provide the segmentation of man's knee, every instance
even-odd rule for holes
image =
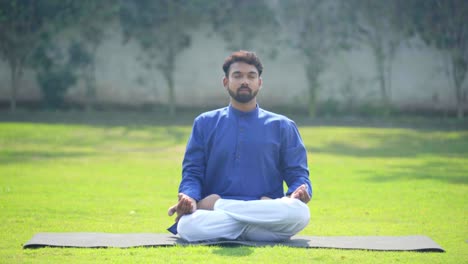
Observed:
[[[192,215],[186,215],[182,217],[181,217],[178,223],[177,227],[177,231],[180,237],[185,240],[191,242],[199,240],[200,232],[201,234],[200,226],[194,223],[193,218],[192,220]]]
[[[308,206],[304,203],[299,200],[295,199],[285,198],[284,202],[287,204],[286,208],[287,208],[285,216],[284,214],[285,222],[289,222],[293,224],[298,224],[298,226],[302,226],[305,227],[308,223],[310,219],[310,212]]]
[[[219,212],[206,210],[198,210],[193,213],[194,214],[184,215],[179,221],[177,229],[180,237],[190,242],[206,240],[215,240],[220,238],[233,239],[237,238],[243,230],[244,225],[230,217],[223,212]]]
[[[310,218],[310,212],[308,206],[303,202],[296,199],[291,199],[283,201],[287,204],[286,208],[283,223],[285,224],[280,234],[284,236],[289,238],[294,235],[301,231],[308,225]]]
[[[189,240],[186,238],[191,236],[190,235],[189,233],[191,229],[190,226],[190,221],[186,221],[186,217],[184,216],[182,216],[179,220],[177,226],[177,231],[180,237],[186,240]]]

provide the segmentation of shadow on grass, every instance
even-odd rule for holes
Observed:
[[[175,142],[179,144],[182,143],[186,143],[188,139],[189,135],[186,131],[176,127],[168,126],[170,127],[166,127],[167,136],[168,135],[169,135],[173,138]]]
[[[46,160],[60,159],[67,158],[79,158],[87,156],[92,156],[93,154],[88,152],[78,151],[66,151],[68,152],[60,151],[33,151],[29,150],[25,151],[13,151],[10,150],[6,151],[0,151],[0,164],[23,163],[36,161],[40,162]]]
[[[180,109],[175,117],[169,116],[165,110],[141,111],[93,111],[89,112],[83,111],[29,111],[20,109],[14,113],[6,111],[0,111],[0,122],[18,122],[74,125],[107,126],[170,126],[174,125],[191,126],[195,117],[204,112],[215,109],[225,107],[225,105],[221,105],[217,107],[213,107],[196,109]],[[454,130],[468,130],[468,122],[452,119],[447,119],[434,117],[430,118],[406,117],[401,118],[397,117],[391,117],[385,118],[379,117],[375,118],[361,117],[348,117],[344,116],[311,118],[304,115],[289,115],[279,109],[266,109],[281,114],[285,114],[296,122],[299,126],[334,126],[357,127],[406,128],[441,131]]]
[[[353,143],[348,144],[340,142],[333,142],[323,147],[314,147],[308,146],[307,149],[310,153],[323,153],[336,155],[340,156],[365,157],[416,157],[420,155],[431,155],[449,157],[468,157],[468,134],[462,134],[458,137],[454,138],[441,138],[424,136],[426,132],[419,130],[417,135],[406,134],[400,135],[401,134],[391,135],[393,134],[363,133],[362,137],[371,139],[373,143],[373,147],[362,147],[351,144]]]
[[[17,159],[23,156],[27,159],[30,157],[39,157],[42,153],[46,158],[51,157],[58,153],[63,153],[70,156],[83,154],[89,154],[89,152],[77,150],[84,147],[91,151],[103,152],[158,152],[168,147],[179,145],[185,145],[188,140],[190,132],[190,128],[179,126],[170,126],[152,127],[148,126],[128,127],[106,127],[95,130],[91,130],[79,128],[55,129],[49,127],[45,129],[38,129],[33,126],[30,126],[20,131],[10,130],[4,134],[0,133],[0,144],[5,143],[4,149],[0,149],[0,160],[7,160],[11,158]],[[15,146],[21,146],[27,148],[33,147],[42,151],[32,151],[28,150],[20,151]],[[69,150],[63,151],[64,147]]]
[[[448,162],[428,162],[417,166],[404,166],[398,165],[387,169],[388,173],[382,174],[371,171],[364,171],[365,174],[372,175],[367,179],[370,181],[379,183],[383,183],[395,181],[414,180],[428,180],[441,181],[456,184],[468,184],[468,177],[467,170],[460,164],[456,164]]]
[[[170,126],[152,127],[148,126],[128,127],[105,127],[95,130],[69,128],[65,129],[52,129],[48,127],[45,129],[30,126],[20,131],[9,130],[4,134],[0,133],[0,164],[12,164],[32,162],[40,162],[50,160],[59,159],[93,157],[107,155],[114,153],[154,153],[163,152],[178,145],[185,145],[188,139],[190,131],[187,127],[177,126]]]
[[[232,246],[226,247],[228,246],[222,246],[224,247],[219,247],[212,250],[212,253],[217,255],[229,257],[241,257],[250,255],[253,253],[253,249],[251,247],[241,246]]]
[[[174,118],[165,113],[155,112],[146,112],[128,111],[118,112],[94,111],[90,112],[70,111],[18,111],[14,113],[6,112],[0,114],[0,122],[15,122],[52,124],[73,125],[86,125],[99,127],[118,126],[134,127],[146,126],[192,125],[194,118],[200,113],[184,112],[178,113]]]

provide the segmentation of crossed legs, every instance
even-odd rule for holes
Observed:
[[[241,201],[237,200],[221,199],[216,195],[209,196],[197,203],[198,210],[190,214],[183,215],[180,219],[178,225],[178,233],[184,239],[191,242],[196,241],[226,239],[235,239],[239,238],[247,240],[258,241],[280,241],[288,239],[306,227],[309,221],[310,215],[307,205],[298,198],[292,193],[291,198],[285,197],[278,199],[266,199],[251,201]]]

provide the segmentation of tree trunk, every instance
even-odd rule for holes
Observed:
[[[392,87],[393,69],[393,65],[399,41],[390,41],[389,46],[387,51],[388,51],[385,64],[386,84],[386,88],[388,101],[389,105],[389,107],[392,101]]]
[[[168,89],[168,108],[169,116],[171,117],[175,117],[176,113],[176,100],[174,83],[174,64],[175,58],[176,57],[172,56],[172,51],[169,51],[166,62],[165,64],[160,66],[161,71],[163,75],[166,80]]]
[[[92,55],[92,59],[90,63],[87,68],[86,70],[85,68],[86,74],[85,78],[86,82],[86,98],[85,107],[87,112],[91,112],[94,109],[97,91],[96,90],[96,85],[95,64],[95,50],[93,50]]]
[[[21,70],[21,65],[15,61],[13,60],[14,61],[10,61],[11,77],[11,90],[10,105],[10,109],[11,113],[16,111],[17,101],[17,93],[20,76]]]
[[[307,65],[306,68],[306,73],[308,81],[308,85],[309,89],[308,93],[308,113],[309,117],[315,117],[317,108],[317,99],[318,81],[318,77],[319,73],[316,67],[315,67],[311,65]]]
[[[463,94],[463,82],[465,78],[467,68],[462,66],[464,66],[463,62],[459,62],[460,58],[455,56],[457,55],[451,54],[450,58],[451,62],[449,66],[451,66],[450,69],[451,77],[455,93],[457,117],[459,120],[464,119]]]
[[[390,105],[392,101],[392,79],[393,75],[392,64],[393,63],[392,60],[391,61],[389,57],[389,61],[387,61],[386,70],[386,86],[388,103],[390,107]]]
[[[452,71],[452,75],[455,91],[456,98],[456,102],[457,118],[461,120],[462,119],[464,119],[463,94],[463,81],[465,77],[465,74],[466,70],[460,67],[454,62],[453,64]]]
[[[381,99],[383,103],[387,106],[388,102],[388,98],[386,86],[386,81],[385,74],[383,71],[382,67],[379,65],[378,70],[378,79],[381,92]]]
[[[463,94],[462,87],[461,83],[456,80],[454,80],[455,85],[456,103],[457,118],[461,120],[464,118],[463,99]],[[454,78],[455,79],[456,79],[455,75]]]
[[[457,103],[457,118],[461,120],[465,119],[464,118],[464,112],[463,105],[459,103],[458,105]]]
[[[309,117],[315,117],[316,115],[317,106],[316,103],[316,95],[315,86],[313,85],[309,82],[309,98],[308,109],[308,113]]]
[[[89,55],[91,59],[88,65],[84,67],[84,76],[86,88],[85,101],[85,111],[90,112],[94,110],[96,99],[97,92],[96,89],[96,52],[100,42],[91,41],[91,50]]]
[[[174,75],[176,55],[175,49],[176,41],[170,32],[168,36],[169,38],[169,47],[167,57],[167,61],[165,67],[164,74],[166,78],[168,86],[168,101],[169,117],[175,117],[176,113],[176,103],[174,81]],[[178,18],[172,1],[168,1],[168,10],[170,22],[170,28],[177,32],[178,28],[177,20]]]
[[[176,113],[176,101],[174,81],[174,71],[175,55],[174,57],[171,49],[169,49],[168,54],[168,55],[164,57],[166,58],[165,62],[157,66],[165,79],[167,83],[168,93],[168,110],[169,114],[171,117],[175,117]]]
[[[378,80],[381,94],[381,99],[383,104],[385,108],[388,108],[389,104],[389,103],[386,84],[386,69],[385,64],[386,60],[384,52],[383,44],[381,39],[380,38],[375,41],[373,48],[376,63],[377,73]]]
[[[169,116],[171,117],[175,117],[176,113],[176,102],[174,85],[173,72],[171,71],[166,73],[166,79],[168,84],[169,106]]]

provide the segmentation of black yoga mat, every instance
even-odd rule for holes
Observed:
[[[50,247],[68,247],[91,248],[114,247],[120,248],[137,247],[187,245],[234,245],[257,246],[270,246],[281,245],[290,247],[307,248],[324,248],[347,249],[375,250],[388,251],[419,251],[446,252],[439,245],[429,238],[425,236],[416,235],[412,236],[308,236],[295,236],[288,240],[280,243],[272,242],[258,242],[234,240],[227,240],[211,242],[205,242],[189,243],[177,236],[168,234],[135,233],[123,234],[101,233],[38,233],[22,247],[27,248]]]

